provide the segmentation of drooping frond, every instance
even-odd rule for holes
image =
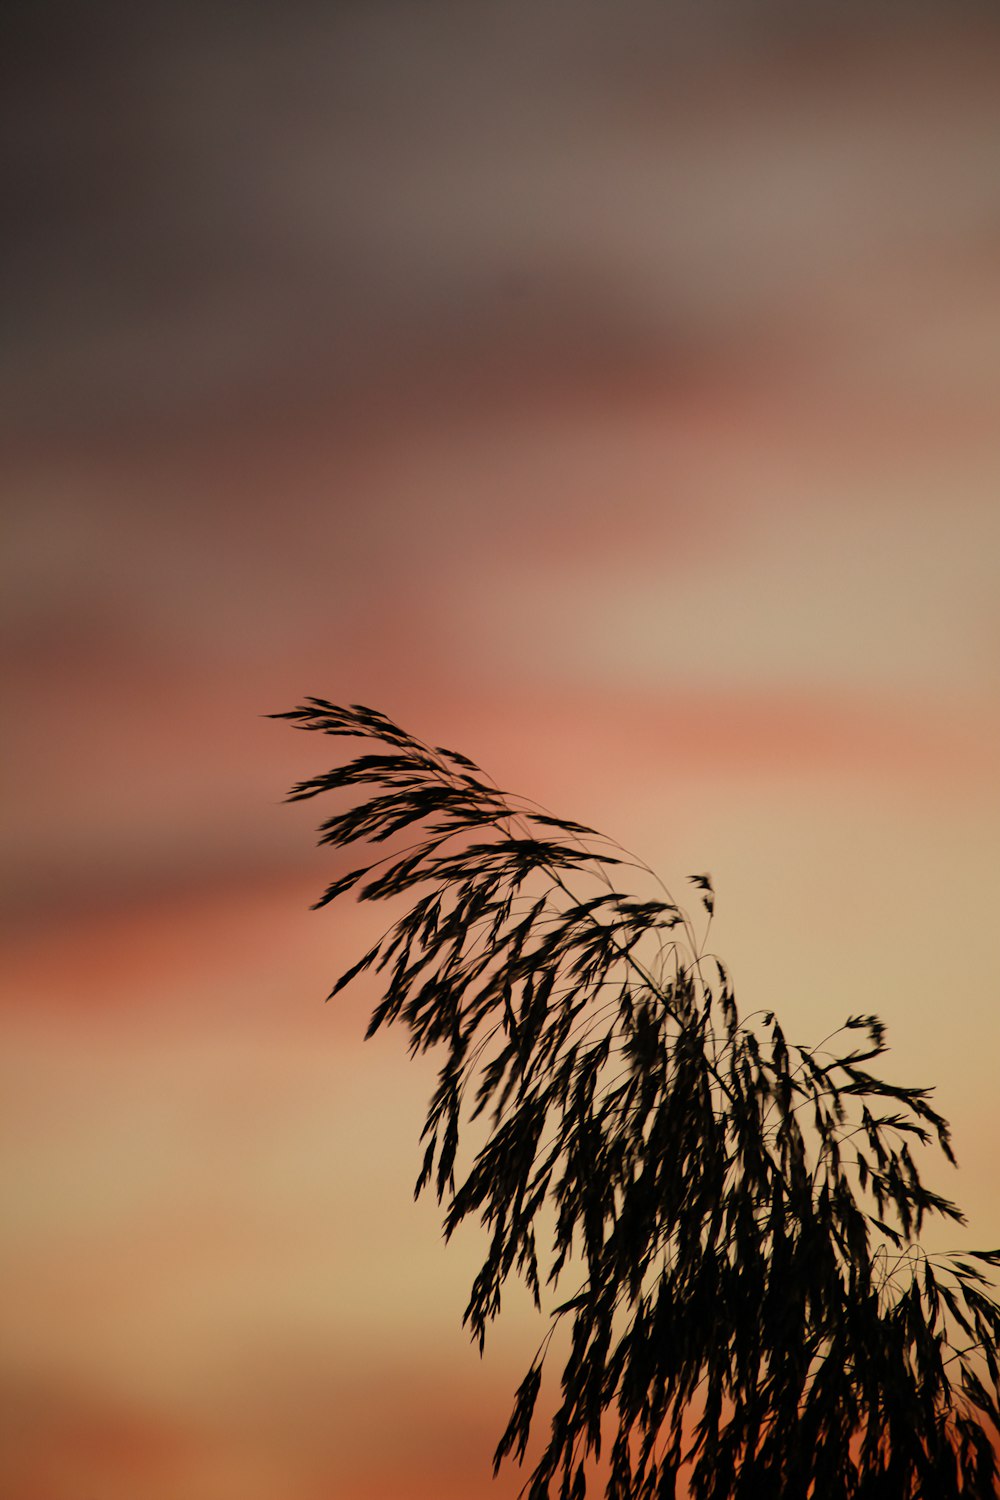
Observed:
[[[634,880],[653,888],[651,873],[594,831],[501,792],[467,756],[416,740],[380,713],[312,698],[283,717],[306,729],[381,745],[291,789],[292,800],[347,790],[350,802],[320,825],[321,843],[374,845],[369,861],[332,881],[317,907],[353,889],[361,901],[405,897],[407,909],[330,992],[372,967],[385,977],[369,1029],[401,1022],[415,1054],[436,1047],[443,1060],[428,1111],[417,1193],[433,1184],[449,1236],[466,1217],[482,1221],[489,1243],[464,1316],[481,1347],[509,1276],[521,1277],[539,1304],[551,1287],[553,1327],[566,1323],[568,1350],[550,1434],[525,1488],[531,1500],[580,1500],[591,1459],[609,1449],[607,1500],[665,1500],[686,1486],[695,1500],[994,1499],[998,1480],[990,1424],[998,1430],[1000,1308],[979,1265],[1000,1267],[1000,1250],[959,1257],[926,1253],[917,1239],[928,1215],[963,1222],[958,1208],[923,1184],[914,1148],[933,1142],[953,1161],[947,1126],[925,1089],[890,1084],[876,1068],[887,1047],[879,1019],[855,1014],[817,1049],[790,1043],[773,1013],[741,1021],[725,965],[706,954],[691,917],[662,887],[642,898],[628,893]],[[494,1461],[525,1456],[552,1328],[521,1385]],[[470,1165],[460,1168],[460,1136],[478,1116],[486,1136]],[[690,877],[710,921],[715,897],[709,876]],[[377,846],[401,833],[406,845],[386,855]]]

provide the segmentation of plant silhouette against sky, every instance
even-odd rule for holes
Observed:
[[[953,1162],[947,1123],[930,1103],[930,1090],[890,1084],[873,1067],[888,1049],[878,1017],[852,1014],[816,1048],[790,1044],[773,1012],[740,1019],[726,966],[706,950],[690,916],[639,862],[594,831],[503,793],[463,754],[422,743],[375,710],[312,698],[281,717],[306,730],[370,741],[378,746],[292,788],[290,801],[347,790],[351,802],[320,824],[321,844],[373,846],[370,861],[336,877],[316,903],[319,908],[352,891],[363,901],[403,898],[404,913],[334,986],[331,996],[368,968],[381,972],[385,988],[367,1032],[398,1021],[408,1030],[412,1055],[435,1049],[443,1059],[423,1130],[424,1154],[415,1192],[432,1188],[443,1205],[446,1237],[466,1218],[480,1219],[488,1237],[485,1259],[472,1287],[464,1320],[481,1348],[509,1277],[522,1279],[551,1325],[519,1389],[494,1462],[526,1457],[533,1413],[557,1327],[564,1341],[563,1369],[550,1428],[524,1487],[531,1500],[581,1500],[598,1460],[607,1500],[748,1500],[756,1496],[803,1500],[993,1500],[997,1493],[996,1434],[1000,1429],[1000,1310],[987,1271],[1000,1265],[1000,1250],[954,1255],[924,1251],[919,1238],[926,1219],[964,1220],[957,1207],[923,1184],[914,1152],[932,1143]],[[715,896],[708,875],[689,877],[709,921]],[[462,1132],[477,1148],[466,1162]]]

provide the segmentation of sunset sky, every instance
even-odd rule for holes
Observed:
[[[0,334],[5,804],[0,1157],[0,1492],[19,1500],[512,1500],[524,1475],[489,1476],[492,1450],[544,1325],[515,1297],[482,1362],[460,1325],[480,1242],[469,1232],[445,1248],[433,1202],[411,1202],[430,1070],[392,1032],[361,1044],[374,990],[363,983],[324,1007],[329,982],[374,939],[378,915],[346,905],[309,913],[333,866],[311,835],[320,805],[282,806],[288,784],[332,765],[343,747],[262,717],[311,695],[374,704],[423,737],[466,751],[507,787],[614,835],[674,884],[709,869],[718,895],[713,944],[732,969],[742,1010],[774,1006],[792,1039],[814,1043],[850,1012],[875,1011],[888,1023],[893,1078],[936,1087],[961,1163],[928,1174],[969,1213],[968,1230],[927,1229],[928,1246],[1000,1245],[1000,944],[1000,15],[986,4],[711,4],[516,0],[20,5],[3,46],[4,313]]]

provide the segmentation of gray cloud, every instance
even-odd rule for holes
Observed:
[[[1000,33],[975,7],[910,6],[896,21],[847,6],[723,8],[634,3],[408,5],[372,0],[364,5],[114,6],[40,13],[12,54],[4,164],[13,209],[3,277],[11,297],[0,381],[8,414],[46,426],[64,412],[101,422],[139,411],[229,398],[248,387],[318,376],[341,382],[411,346],[445,351],[506,341],[528,358],[538,340],[602,350],[608,343],[667,352],[791,327],[841,286],[903,258],[963,255],[1000,233],[1000,189],[995,170],[1000,104],[994,85]]]

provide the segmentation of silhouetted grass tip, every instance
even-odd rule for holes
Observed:
[[[368,1031],[401,1022],[414,1055],[435,1048],[443,1060],[426,1119],[416,1195],[431,1185],[443,1206],[446,1237],[471,1216],[487,1230],[487,1251],[464,1317],[481,1349],[509,1276],[521,1278],[550,1319],[494,1456],[524,1459],[548,1354],[561,1345],[563,1365],[550,1426],[524,1487],[530,1500],[580,1500],[599,1460],[607,1500],[662,1500],[687,1492],[697,1500],[954,1500],[995,1500],[1000,1307],[985,1271],[1000,1266],[1000,1249],[960,1255],[927,1251],[918,1240],[926,1220],[964,1221],[955,1205],[923,1184],[916,1157],[930,1143],[953,1161],[947,1123],[931,1104],[931,1089],[888,1083],[877,1065],[887,1050],[883,1025],[874,1015],[852,1015],[817,1047],[789,1043],[773,1012],[740,1019],[727,967],[705,948],[715,900],[709,875],[688,877],[702,900],[704,932],[644,865],[593,830],[502,792],[467,755],[416,739],[378,711],[311,698],[281,717],[301,728],[378,746],[292,788],[290,800],[348,792],[348,804],[319,825],[321,844],[371,847],[369,861],[335,877],[315,904],[319,908],[352,890],[362,902],[403,897],[404,913],[333,986],[331,997],[366,969],[383,976]],[[459,1164],[462,1131],[476,1137],[473,1159]],[[375,847],[400,835],[406,840],[382,856]]]

